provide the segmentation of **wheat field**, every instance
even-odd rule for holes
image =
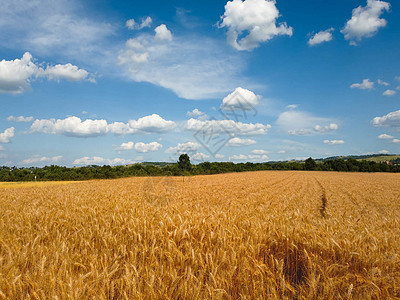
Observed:
[[[400,299],[400,174],[375,174],[320,172],[265,171],[189,177],[144,177],[59,184],[0,185],[0,299]]]

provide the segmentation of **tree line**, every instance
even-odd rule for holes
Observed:
[[[34,168],[0,167],[0,181],[53,181],[57,180],[62,181],[71,181],[97,179],[107,179],[137,176],[168,176],[199,175],[218,174],[223,173],[268,170],[301,170],[324,171],[353,172],[400,172],[400,165],[395,165],[364,160],[346,159],[334,159],[321,162],[317,162],[311,158],[309,158],[303,162],[294,161],[286,162],[244,163],[222,162],[203,162],[196,165],[191,165],[188,154],[184,154],[179,157],[178,163],[164,164],[158,164],[141,163],[125,166],[118,166],[112,167],[108,165],[100,166],[93,165],[82,167],[76,167],[70,168],[56,165],[46,166],[42,168]]]

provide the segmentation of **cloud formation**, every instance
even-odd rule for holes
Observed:
[[[346,143],[342,140],[324,140],[324,142],[323,140],[324,144],[333,145],[338,145]]]
[[[141,159],[135,160],[128,160],[121,158],[108,159],[101,157],[96,156],[90,157],[86,156],[78,159],[75,159],[72,164],[75,165],[127,165],[136,163]]]
[[[234,138],[233,138],[228,141],[228,145],[231,146],[236,147],[241,146],[245,146],[252,145],[258,143],[255,140],[251,139],[243,139],[236,137]]]
[[[85,80],[94,81],[93,76],[87,71],[69,63],[62,65],[48,66],[44,69],[33,61],[32,55],[28,52],[26,52],[21,59],[7,60],[3,59],[0,63],[0,93],[4,93],[19,94],[30,89],[30,83],[34,80],[40,77],[58,81],[64,79],[71,81],[80,81]]]
[[[10,128],[5,129],[5,131],[1,133],[0,134],[0,143],[10,143],[12,138],[14,137],[15,128],[14,127],[10,127]]]
[[[28,123],[33,121],[35,119],[31,116],[27,117],[21,116],[16,117],[11,115],[7,119],[7,121],[22,122]]]
[[[393,139],[394,137],[390,135],[386,134],[382,134],[378,136],[378,139]]]
[[[135,149],[136,151],[141,153],[154,152],[159,150],[162,148],[162,144],[161,144],[157,142],[153,142],[146,144],[142,142],[139,142],[135,144]]]
[[[394,96],[396,93],[396,91],[394,90],[387,89],[389,90],[385,90],[382,95],[387,96]]]
[[[285,35],[292,36],[293,32],[293,28],[288,26],[285,22],[277,24],[277,20],[280,16],[276,4],[275,0],[235,0],[231,1],[228,1],[225,7],[225,11],[218,25],[221,28],[228,27],[227,40],[228,44],[238,50],[245,50],[249,51],[260,46],[260,44],[269,40],[278,35]]]
[[[36,164],[41,163],[39,164],[48,163],[56,163],[60,161],[63,157],[63,156],[45,157],[44,155],[43,157],[37,156],[33,156],[33,157],[26,159],[21,162],[22,165],[27,165]]]
[[[184,143],[180,143],[175,147],[171,147],[166,150],[165,153],[168,153],[181,154],[194,152],[200,149],[201,147],[201,145],[195,142],[189,142],[191,141]]]
[[[350,86],[350,88],[356,88],[365,90],[366,89],[373,89],[374,87],[374,82],[372,82],[368,79],[365,79],[361,82],[363,83],[355,83]]]
[[[142,20],[140,24],[136,23],[137,22],[133,19],[130,19],[126,21],[126,27],[131,30],[142,30],[140,29],[151,27],[152,22],[152,18],[148,16],[146,18],[142,18]]]
[[[364,7],[360,6],[352,10],[352,16],[350,20],[348,20],[345,26],[341,31],[344,35],[345,39],[349,41],[351,45],[357,45],[357,43],[361,41],[361,39],[374,36],[380,28],[387,26],[387,21],[380,17],[384,12],[390,10],[390,5],[388,2],[377,0],[367,0],[367,5]]]
[[[381,117],[375,117],[372,121],[372,125],[376,127],[387,127],[396,129],[400,130],[400,110],[392,112],[391,112]]]
[[[106,120],[93,120],[89,119],[82,121],[79,117],[73,116],[62,119],[38,119],[34,121],[30,128],[30,133],[36,133],[57,134],[75,137],[95,137],[104,135],[110,132],[117,135],[147,133],[165,133],[175,128],[176,126],[175,122],[166,120],[156,114],[152,114],[138,119],[139,120],[131,120],[126,123],[120,122],[116,122],[108,124]]]
[[[236,122],[232,120],[201,120],[190,118],[186,123],[186,129],[190,131],[197,131],[205,129],[211,130],[215,134],[221,133],[225,133],[235,135],[247,136],[258,135],[265,135],[272,126],[268,124],[265,125],[260,123],[248,123]]]
[[[172,41],[173,37],[173,36],[171,32],[166,26],[165,24],[162,24],[155,28],[155,40],[162,41]]]
[[[328,30],[321,31],[313,35],[308,41],[308,45],[310,46],[314,46],[320,44],[324,42],[328,42],[332,40],[333,38],[332,33],[334,30],[334,28],[329,28],[331,29],[326,29]]]
[[[239,87],[237,87],[234,91],[227,96],[222,99],[221,109],[226,110],[251,110],[255,108],[259,103],[259,99],[261,99],[261,96],[256,94],[250,90]]]

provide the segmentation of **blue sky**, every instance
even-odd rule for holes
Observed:
[[[176,161],[180,153],[188,153],[194,163],[209,161],[257,162],[355,154],[400,153],[400,61],[399,56],[400,8],[395,1],[361,0],[312,0],[154,1],[132,1],[0,0],[0,165],[23,166],[108,164],[115,165],[146,161]]]

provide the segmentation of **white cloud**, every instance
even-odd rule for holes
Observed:
[[[164,152],[169,153],[180,154],[194,152],[200,149],[201,147],[201,145],[197,143],[193,142],[188,142],[184,143],[180,143],[175,147],[171,147],[169,148]]]
[[[123,143],[117,148],[117,150],[126,151],[124,150],[129,150],[133,149],[134,145],[134,143],[130,141],[129,142]]]
[[[278,151],[278,154],[285,154],[286,152],[286,150],[282,150]]]
[[[259,123],[248,123],[236,122],[232,120],[199,120],[191,118],[186,123],[186,129],[192,131],[196,131],[207,129],[211,131],[215,134],[225,133],[228,134],[233,135],[233,134],[246,136],[259,135],[265,135],[272,126],[268,124],[266,125]]]
[[[384,91],[382,95],[387,96],[392,96],[396,94],[396,91],[394,90],[387,89],[389,90]]]
[[[31,126],[30,131],[32,133],[58,134],[75,137],[92,137],[104,135],[108,132],[108,125],[106,120],[92,120],[88,119],[83,122],[79,117],[72,116],[65,119],[40,119],[35,120]]]
[[[167,28],[165,24],[162,24],[155,28],[155,39],[159,41],[172,41],[173,36],[172,35],[171,31]]]
[[[276,0],[247,0],[243,1],[239,0],[227,1],[224,14],[221,18],[221,22],[218,24],[220,28],[226,27],[228,28],[227,39],[228,44],[238,50],[251,50],[258,47],[260,43],[265,42],[278,35],[285,35],[292,36],[293,32],[292,27],[288,27],[285,22],[277,24],[277,20],[280,16],[276,4]]]
[[[387,86],[391,85],[390,84],[386,82],[381,80],[382,79],[378,79],[378,81],[377,81],[379,85]]]
[[[163,145],[157,142],[152,142],[147,144],[140,142],[135,144],[135,150],[138,152],[144,153],[157,151],[161,149]]]
[[[49,79],[57,79],[55,80],[66,79],[72,81],[79,81],[87,79],[92,80],[94,79],[89,77],[90,73],[69,63],[64,65],[49,66],[45,69],[34,63],[32,55],[28,52],[26,52],[21,59],[16,59],[8,61],[4,59],[0,62],[0,93],[4,93],[19,94],[30,89],[30,82],[39,77],[45,77]]]
[[[380,117],[375,117],[372,121],[372,125],[377,127],[384,126],[382,127],[387,127],[396,128],[400,130],[400,110],[392,112],[391,112],[384,116]]]
[[[131,30],[134,30],[135,28],[136,23],[134,19],[130,19],[126,21],[126,27]]]
[[[11,140],[14,136],[15,129],[14,127],[10,127],[10,128],[5,129],[5,131],[1,133],[0,134],[0,143],[10,143]]]
[[[137,120],[130,120],[127,125],[130,128],[127,130],[133,133],[164,133],[170,131],[176,127],[176,123],[173,121],[166,120],[157,114],[154,114],[140,118]]]
[[[394,137],[390,135],[386,134],[382,134],[378,136],[378,139],[393,139]]]
[[[24,122],[29,123],[27,122],[31,122],[35,119],[31,116],[27,117],[21,116],[16,117],[11,115],[11,116],[8,117],[7,120],[8,121],[20,122]]]
[[[299,106],[296,104],[290,104],[292,105],[287,105],[286,108],[289,109],[295,109]]]
[[[276,122],[276,124],[291,135],[310,135],[320,133],[324,133],[339,129],[338,128],[338,125],[332,122],[328,119],[314,116],[306,112],[298,111],[294,110],[290,110],[284,112],[280,114]],[[320,124],[324,124],[324,123],[328,125],[317,125]]]
[[[318,44],[320,44],[324,42],[328,42],[332,40],[332,33],[334,30],[334,28],[332,28],[322,31],[319,32],[315,34],[309,39],[308,44],[310,46],[314,46]]]
[[[222,100],[221,109],[228,110],[252,110],[259,103],[259,99],[261,99],[261,96],[257,95],[255,95],[252,91],[239,87],[236,88],[236,89]]]
[[[200,111],[196,108],[197,109],[193,109],[193,111],[188,111],[187,114],[188,116],[193,117],[200,117],[205,115],[205,113]]]
[[[174,36],[173,40],[167,43],[159,43],[153,35],[143,33],[127,41],[125,47],[119,52],[118,63],[124,72],[125,76],[136,82],[148,82],[171,90],[181,98],[190,99],[205,99],[221,97],[236,87],[239,82],[238,74],[245,63],[241,56],[229,52],[221,41],[199,36]],[[240,78],[242,82],[247,80]]]
[[[236,146],[234,147],[241,146],[245,146],[252,145],[258,143],[255,140],[251,139],[243,139],[236,137],[234,138],[233,138],[228,141],[228,145],[231,146]]]
[[[318,125],[314,126],[314,130],[317,132],[324,133],[331,131],[337,130],[339,129],[338,125],[334,123],[330,123],[329,125],[323,126]]]
[[[348,20],[345,26],[341,31],[343,33],[346,40],[349,40],[351,45],[356,45],[363,38],[367,37],[371,37],[376,34],[379,29],[386,26],[387,22],[385,19],[379,18],[385,11],[389,11],[391,5],[387,2],[378,0],[367,0],[367,5],[364,7],[360,6],[352,10],[352,18]]]
[[[42,163],[55,163],[61,160],[63,157],[61,156],[47,157],[33,156],[33,157],[26,159],[21,162],[22,165],[26,165]]]
[[[101,157],[96,156],[92,157],[87,157],[87,156],[75,160],[73,161],[73,165],[125,165],[137,163],[140,160],[139,157],[135,160],[128,160],[121,158],[108,159]]]
[[[380,150],[379,153],[382,154],[387,154],[390,152],[387,150]]]
[[[198,161],[204,161],[208,159],[209,159],[210,156],[200,152],[198,153],[197,153],[191,157],[193,160]]]
[[[215,156],[214,157],[218,159],[220,159],[224,158],[224,155],[220,154],[215,154]]]
[[[48,79],[53,80],[59,81],[61,79],[65,79],[69,81],[81,81],[87,79],[88,79],[93,82],[95,81],[93,77],[89,78],[89,72],[83,69],[80,69],[76,66],[69,63],[68,63],[64,65],[58,64],[54,66],[48,66],[43,72],[43,73]]]
[[[165,120],[157,114],[147,116],[134,120],[129,120],[128,123],[116,122],[108,124],[106,120],[92,120],[88,119],[84,121],[75,116],[68,117],[64,119],[38,119],[34,121],[30,128],[30,133],[35,133],[58,134],[76,137],[93,137],[105,135],[109,132],[119,135],[125,134],[148,133],[165,133],[175,128],[176,126],[175,122]]]
[[[400,143],[400,139],[394,139],[393,138],[392,143]]]
[[[346,143],[342,140],[324,140],[324,144],[333,145],[338,145]]]
[[[142,17],[142,21],[140,24],[136,23],[137,22],[133,19],[130,19],[126,21],[126,27],[131,30],[140,30],[147,27],[151,27],[152,22],[152,18],[148,16],[149,17],[143,18]]]
[[[372,82],[368,79],[365,79],[361,82],[363,83],[355,83],[350,86],[350,88],[369,89],[373,89],[374,87],[374,82]]]
[[[250,151],[254,154],[259,155],[265,154],[265,155],[270,153],[269,151],[263,150],[254,150]]]

